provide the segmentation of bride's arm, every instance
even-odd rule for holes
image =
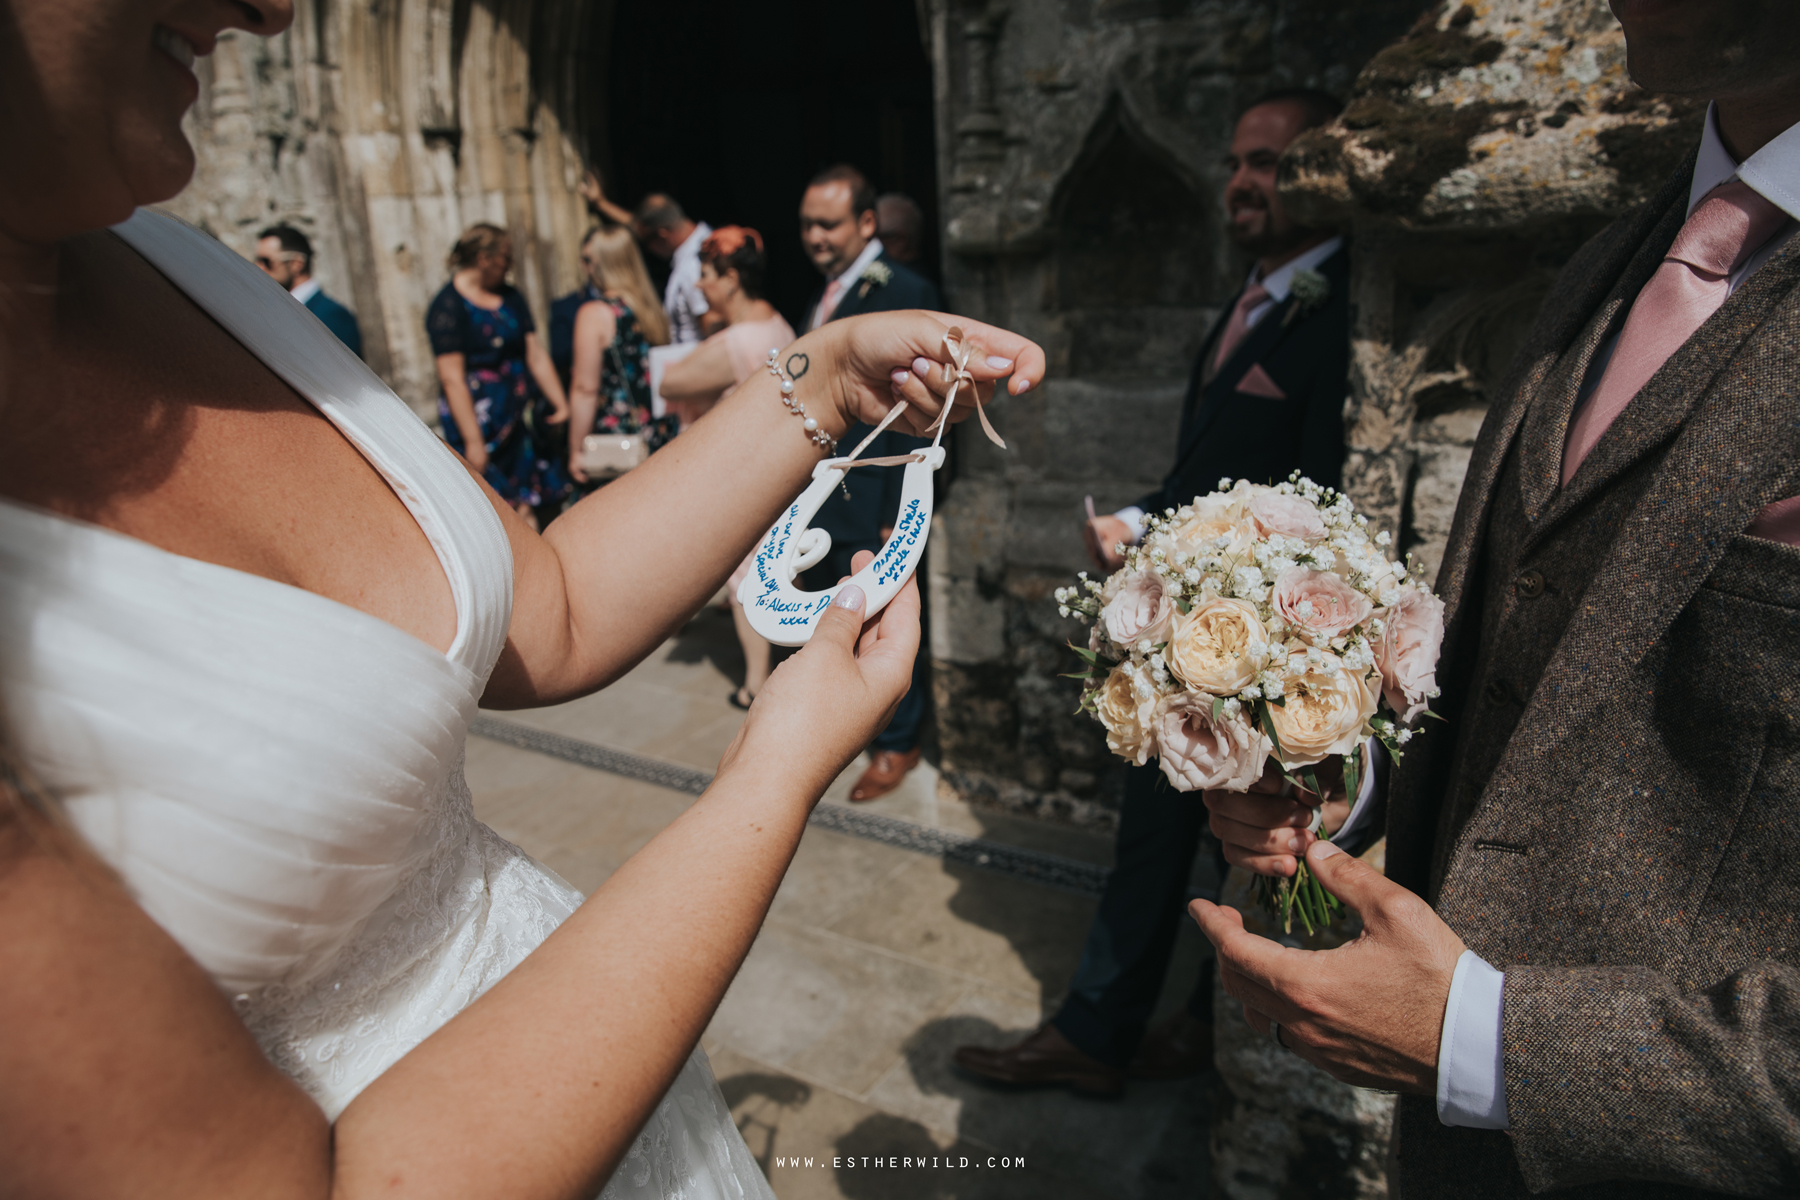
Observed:
[[[616,680],[688,620],[714,594],[780,512],[802,490],[823,454],[781,402],[775,378],[762,371],[638,468],[582,501],[537,536],[497,497],[493,501],[510,534],[515,564],[515,606],[509,639],[482,702],[497,709],[543,705],[585,694]],[[896,387],[911,405],[898,424],[901,429],[920,433],[935,418],[947,387],[940,370],[923,379],[904,368],[922,357],[934,363],[946,358],[942,336],[954,321],[977,347],[968,367],[984,387],[1009,374],[1014,395],[1043,380],[1044,356],[1036,345],[1011,333],[955,318],[915,311],[846,318],[801,338],[781,352],[797,379],[796,396],[827,432],[839,437],[853,421],[878,421],[892,404]],[[963,403],[966,387],[956,401],[960,417],[973,411]]]
[[[851,610],[827,612],[809,646],[776,670],[706,794],[630,860],[534,953],[479,1000],[376,1079],[329,1127],[315,1104],[265,1060],[226,1001],[201,971],[129,898],[117,880],[53,828],[12,816],[0,794],[0,1194],[50,1198],[211,1196],[285,1200],[512,1198],[590,1200],[619,1163],[696,1042],[753,939],[819,794],[890,716],[908,686],[918,635],[918,592],[909,586],[868,630]]]

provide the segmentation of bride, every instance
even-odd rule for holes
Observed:
[[[0,699],[0,1194],[11,1196],[279,1196],[736,1197],[769,1195],[695,1044],[750,944],[821,791],[884,723],[906,689],[918,633],[916,591],[865,622],[857,589],[844,588],[811,644],[772,676],[706,794],[587,900],[474,820],[460,764],[475,708],[556,704],[614,681],[698,611],[822,459],[765,374],[641,467],[536,535],[282,289],[205,235],[140,207],[177,193],[194,166],[179,124],[198,87],[190,65],[228,27],[270,35],[291,19],[289,0],[0,0]],[[934,314],[905,313],[837,322],[793,344],[797,397],[828,434],[909,403],[901,422],[918,431],[940,411],[945,383],[929,369],[946,327]],[[1012,334],[964,323],[993,356],[975,365],[982,393],[1008,375],[1015,395],[1043,377],[1040,349]]]

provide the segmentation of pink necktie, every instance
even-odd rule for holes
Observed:
[[[816,329],[827,323],[834,312],[844,287],[841,277],[828,281],[816,313],[813,327]]]
[[[1681,228],[1665,258],[1634,303],[1603,376],[1572,421],[1566,437],[1561,481],[1566,487],[1586,457],[1620,413],[1663,364],[1729,297],[1729,276],[1786,222],[1786,214],[1743,182],[1733,180],[1710,190]]]
[[[1223,333],[1211,369],[1214,375],[1226,363],[1247,335],[1250,327],[1248,317],[1251,311],[1271,297],[1268,291],[1258,283],[1253,282],[1247,285],[1234,308]]]

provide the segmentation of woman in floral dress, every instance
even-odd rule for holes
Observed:
[[[583,305],[576,314],[573,337],[574,355],[571,381],[572,417],[569,428],[570,473],[578,484],[588,481],[578,462],[583,438],[591,433],[645,436],[653,452],[673,436],[679,426],[674,416],[654,417],[648,369],[649,347],[669,342],[669,323],[655,295],[636,243],[627,228],[595,230],[584,247],[583,260],[599,298]]]
[[[562,463],[560,429],[569,417],[568,402],[523,296],[506,281],[512,265],[511,238],[498,226],[482,223],[468,228],[449,256],[452,276],[427,309],[426,324],[441,386],[439,413],[445,438],[515,510],[542,523],[554,516],[573,489]]]

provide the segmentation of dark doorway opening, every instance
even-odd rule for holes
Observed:
[[[714,225],[747,224],[762,232],[770,253],[769,299],[796,326],[822,279],[800,248],[797,211],[806,180],[826,166],[845,161],[865,171],[880,191],[910,195],[925,211],[925,246],[915,268],[937,279],[937,177],[931,70],[921,37],[915,0],[619,0],[615,8],[607,68],[607,116],[599,155],[610,196],[630,207],[649,191],[667,191],[694,217]]]

